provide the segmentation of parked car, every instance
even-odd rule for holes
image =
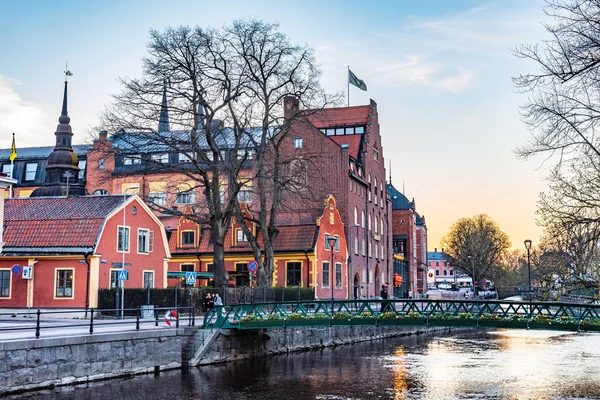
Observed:
[[[438,288],[444,290],[449,290],[451,289],[451,285],[446,283],[442,283],[438,285]]]

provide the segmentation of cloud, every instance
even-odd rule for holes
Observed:
[[[6,148],[10,147],[12,137],[11,133],[16,133],[17,146],[21,147],[30,146],[39,146],[48,141],[49,131],[53,131],[54,125],[50,117],[44,110],[41,105],[23,99],[19,93],[15,90],[15,86],[21,85],[20,81],[0,75],[0,148]]]

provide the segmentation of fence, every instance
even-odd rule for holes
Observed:
[[[182,321],[187,321],[188,326],[195,326],[195,314],[191,307],[155,307],[145,310],[140,307],[125,310],[113,309],[65,310],[39,310],[32,312],[16,312],[0,313],[0,320],[12,322],[0,325],[0,333],[35,331],[35,337],[39,339],[42,330],[47,331],[68,330],[70,335],[77,330],[81,333],[93,334],[95,329],[103,328],[128,327],[132,329],[135,325],[135,330],[140,330],[140,326],[144,324],[157,326],[161,323],[178,328]],[[134,314],[135,318],[112,319],[104,319],[101,315],[120,313],[122,310],[126,316]],[[65,316],[73,316],[71,320]],[[149,312],[149,317],[145,313]],[[120,331],[114,329],[110,331]]]
[[[213,296],[218,293],[224,304],[231,305],[235,304],[256,303],[314,300],[314,292],[313,288],[291,287],[269,287],[253,288],[245,287],[233,288],[229,287],[225,288],[205,287],[193,288],[144,289],[124,289],[124,307],[128,310],[124,315],[135,316],[136,307],[143,305],[155,305],[159,307],[192,307],[196,314],[206,311],[206,297],[209,292]],[[105,313],[117,315],[120,304],[116,305],[116,289],[100,289],[98,293],[99,307]]]

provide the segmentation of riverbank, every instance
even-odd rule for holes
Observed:
[[[152,373],[157,374],[162,371],[190,366],[223,363],[238,360],[326,347],[337,346],[392,337],[419,334],[427,332],[446,332],[450,328],[436,327],[407,326],[393,327],[344,326],[295,329],[270,329],[241,331],[233,330],[215,330],[213,335],[205,335],[211,331],[189,327],[177,329],[86,335],[58,338],[45,338],[4,342],[0,342],[0,395],[57,386],[77,384],[120,377]]]

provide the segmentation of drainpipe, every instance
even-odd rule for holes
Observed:
[[[87,265],[86,289],[85,302],[85,313],[84,317],[87,317],[87,314],[89,306],[89,301],[90,281],[91,269],[89,257],[91,253],[84,253],[84,258]]]
[[[310,260],[308,256],[308,251],[312,249],[304,249],[305,259],[306,257],[307,263],[307,288],[310,288]]]

